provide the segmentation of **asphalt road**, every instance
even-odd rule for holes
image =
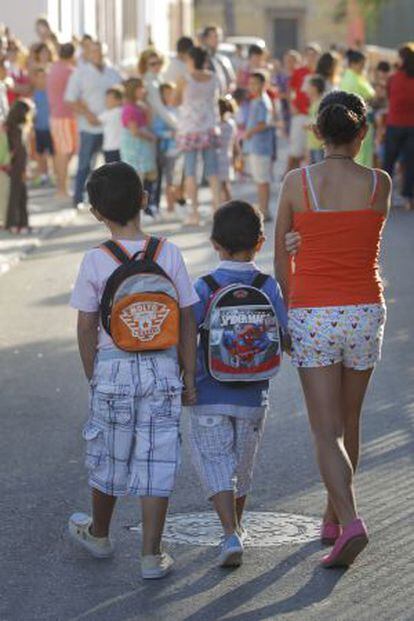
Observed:
[[[138,535],[126,528],[138,522],[139,512],[133,499],[118,504],[113,533],[118,548],[113,560],[95,561],[73,546],[66,533],[67,517],[75,510],[88,510],[88,494],[80,431],[86,415],[87,395],[75,344],[75,314],[68,306],[68,298],[83,251],[103,238],[101,228],[85,215],[55,234],[28,258],[0,278],[0,382],[1,432],[0,436],[1,488],[0,621],[74,621],[81,618],[90,621],[172,620],[177,621],[253,621],[267,619],[318,621],[408,621],[414,619],[414,527],[413,506],[414,368],[412,323],[414,299],[414,214],[395,211],[386,229],[383,262],[389,313],[383,359],[378,368],[367,399],[363,425],[364,454],[357,482],[360,511],[370,527],[371,544],[351,571],[325,571],[317,565],[322,550],[316,540],[246,548],[244,565],[235,572],[216,569],[214,547],[175,543],[169,547],[177,561],[174,573],[164,580],[148,584],[140,580],[138,558]],[[302,397],[295,372],[287,362],[272,389],[272,404],[256,469],[254,488],[249,504],[249,510],[281,513],[302,515],[319,518],[324,499],[314,459]],[[209,510],[188,457],[185,414],[183,418],[184,459],[169,513],[173,515]],[[186,233],[173,226],[159,225],[155,231],[167,234],[182,248],[194,277],[213,264],[214,255],[207,241],[208,228]],[[259,263],[270,270],[272,229]]]

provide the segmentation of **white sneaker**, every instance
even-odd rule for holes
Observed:
[[[220,552],[219,557],[219,567],[239,567],[242,563],[242,558],[244,549],[243,544],[239,536],[236,532],[224,538],[222,543]]]
[[[92,518],[84,513],[75,513],[69,518],[68,527],[70,536],[93,556],[96,558],[107,558],[113,555],[114,550],[113,545],[109,537],[94,537],[90,532],[90,527],[92,523]]]
[[[157,579],[162,578],[168,574],[172,569],[174,562],[173,558],[167,552],[162,552],[157,555],[143,555],[141,559],[141,574],[143,579]]]

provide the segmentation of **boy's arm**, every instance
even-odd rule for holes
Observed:
[[[197,326],[193,308],[194,307],[191,306],[180,309],[180,336],[178,349],[180,365],[182,370],[184,386],[183,401],[183,405],[194,405],[196,401],[195,379],[196,363],[197,339]]]
[[[89,381],[92,379],[97,346],[99,318],[99,312],[87,312],[79,311],[78,314],[77,330],[78,344],[79,351],[86,377]]]

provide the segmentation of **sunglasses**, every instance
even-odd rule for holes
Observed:
[[[148,64],[148,66],[160,66],[162,64],[160,60],[156,60],[158,61],[150,61]]]

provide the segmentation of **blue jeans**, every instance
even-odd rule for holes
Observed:
[[[200,152],[204,165],[204,175],[208,178],[218,174],[218,159],[217,150],[214,148],[207,148],[209,149],[187,151],[185,152],[184,169],[184,173],[185,177],[196,177],[197,159],[198,155]]]
[[[402,196],[409,198],[413,198],[414,194],[414,127],[388,126],[386,131],[385,148],[384,168],[392,177],[395,163],[402,157],[403,169],[403,183]]]
[[[83,201],[85,183],[91,169],[95,164],[97,153],[102,150],[103,135],[80,131],[80,143],[78,157],[78,166],[76,175],[74,199],[73,200],[75,206]]]

